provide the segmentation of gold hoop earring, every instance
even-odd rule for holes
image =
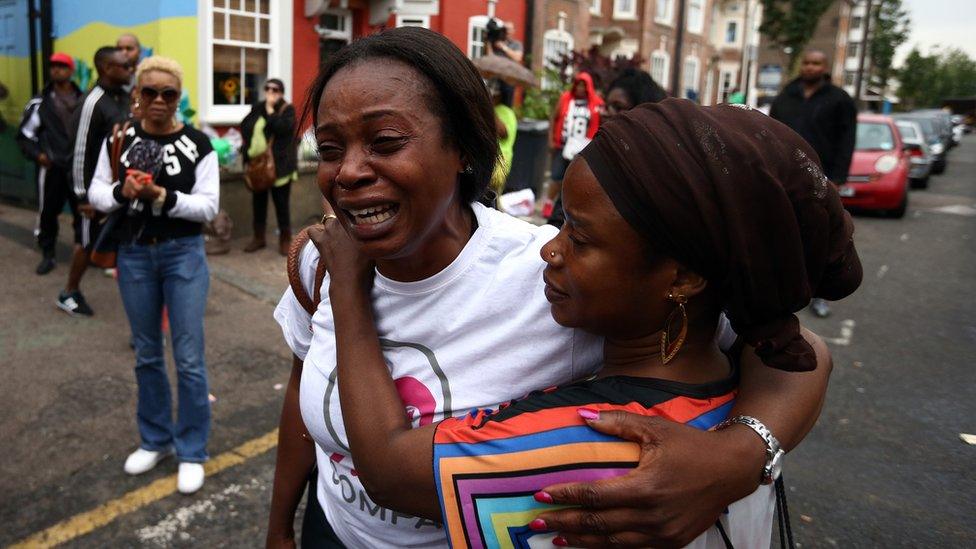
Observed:
[[[668,299],[677,303],[677,305],[672,311],[667,318],[661,338],[661,355],[663,364],[666,365],[676,356],[686,339],[688,324],[688,319],[685,305],[687,298],[679,293],[676,297],[673,292],[669,292]],[[672,326],[679,313],[681,318],[681,326],[678,331],[677,338],[673,340],[671,338]]]

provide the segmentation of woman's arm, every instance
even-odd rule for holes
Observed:
[[[641,458],[638,467],[628,475],[596,483],[558,485],[543,490],[555,504],[580,504],[580,508],[540,514],[549,528],[557,530],[573,547],[606,547],[613,538],[619,547],[660,546],[684,546],[709,528],[728,505],[752,493],[759,484],[761,472],[766,459],[764,442],[750,429],[738,424],[718,432],[703,432],[691,427],[660,419],[615,412],[603,414],[589,425],[600,431],[641,444]],[[743,351],[742,377],[736,404],[730,415],[751,415],[763,421],[787,450],[796,446],[810,430],[820,414],[832,365],[829,351],[823,341],[810,330],[803,329],[802,334],[816,351],[818,368],[810,372],[785,372],[763,365],[750,347]]]
[[[315,454],[314,445],[306,430],[299,407],[299,392],[303,363],[301,359],[294,355],[292,370],[286,391],[279,425],[276,461],[271,504],[266,542],[266,547],[294,547],[294,522],[295,512],[304,492],[308,477],[315,462]]]
[[[211,150],[200,160],[195,169],[195,181],[190,193],[185,193],[178,191],[168,192],[161,210],[167,213],[169,217],[177,217],[197,222],[204,223],[211,221],[217,214],[219,206],[219,170],[216,152]]]
[[[370,498],[379,505],[416,516],[441,521],[441,512],[432,471],[432,441],[435,425],[412,429],[382,353],[372,311],[371,292],[373,272],[372,264],[359,257],[357,247],[336,220],[326,220],[325,230],[310,233],[328,268],[330,276],[329,293],[335,325],[339,392],[345,430],[358,476]]]

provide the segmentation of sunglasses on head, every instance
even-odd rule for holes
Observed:
[[[263,88],[267,92],[282,93],[282,91],[279,87],[271,85],[268,85]]]
[[[175,103],[180,97],[180,91],[171,87],[167,87],[162,89],[158,89],[150,87],[142,87],[140,90],[140,94],[143,100],[147,103],[153,102],[156,98],[161,96],[164,102],[169,103]]]

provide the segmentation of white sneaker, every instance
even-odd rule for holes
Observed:
[[[171,451],[152,451],[139,448],[127,457],[124,467],[125,472],[131,475],[137,475],[142,474],[151,470],[162,460],[170,455]]]
[[[205,473],[203,464],[197,463],[182,462],[179,464],[177,488],[180,493],[185,494],[191,494],[197,491],[204,485]]]

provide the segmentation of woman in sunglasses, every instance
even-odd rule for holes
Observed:
[[[294,107],[284,100],[284,84],[280,79],[272,78],[267,81],[264,88],[265,96],[263,100],[256,102],[240,125],[244,140],[242,150],[245,164],[270,148],[274,162],[276,179],[271,189],[252,193],[254,238],[243,248],[247,254],[266,247],[265,234],[269,191],[275,208],[279,232],[279,254],[287,255],[291,242],[290,214],[289,209],[290,183],[297,179],[297,143],[295,135],[296,116]]]
[[[174,60],[156,56],[144,60],[137,69],[136,80],[141,118],[130,126],[123,136],[115,178],[109,152],[118,136],[112,135],[103,143],[89,194],[90,203],[103,213],[125,208],[128,212],[114,228],[119,245],[117,264],[120,292],[132,332],[136,356],[135,370],[138,389],[137,420],[141,440],[140,447],[127,458],[124,469],[131,475],[145,473],[174,451],[179,461],[178,488],[181,493],[193,493],[203,485],[210,423],[207,376],[204,355],[203,319],[210,278],[201,234],[202,224],[213,219],[218,210],[219,182],[217,158],[205,134],[178,121],[175,114],[181,93],[182,69]],[[178,411],[175,425],[172,419],[171,390],[165,367],[160,318],[164,305],[168,311],[178,382]],[[148,146],[144,141],[155,141],[160,147]]]

